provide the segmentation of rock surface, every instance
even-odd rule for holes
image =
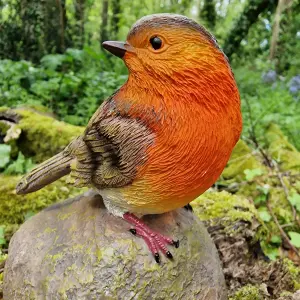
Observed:
[[[172,262],[163,257],[161,265],[157,265],[142,239],[133,236],[127,231],[131,226],[121,219],[111,216],[104,207],[101,197],[90,191],[83,195],[55,205],[39,213],[24,223],[12,238],[9,249],[9,255],[5,265],[4,278],[4,299],[12,300],[17,299],[158,299],[188,299],[223,300],[227,299],[224,279],[216,249],[203,224],[190,212],[183,209],[161,215],[145,216],[143,220],[153,228],[165,234],[180,239],[180,245],[179,249],[171,248],[174,258]]]

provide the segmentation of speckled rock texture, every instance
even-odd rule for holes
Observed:
[[[216,249],[203,224],[189,211],[182,209],[162,215],[144,216],[144,221],[154,229],[180,240],[180,247],[177,249],[170,247],[174,257],[173,262],[163,257],[160,265],[156,264],[142,239],[134,236],[127,230],[131,227],[124,220],[111,216],[103,205],[101,197],[90,191],[85,194],[55,205],[39,213],[24,223],[12,238],[9,249],[9,255],[5,265],[4,278],[4,300],[25,299],[82,299],[182,299],[223,300],[227,299],[224,279]]]

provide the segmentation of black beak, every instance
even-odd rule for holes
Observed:
[[[126,52],[127,51],[125,47],[127,45],[123,42],[111,41],[106,41],[102,43],[103,48],[104,48],[110,52],[114,55],[118,57],[123,58]]]

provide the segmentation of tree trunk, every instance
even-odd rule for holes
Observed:
[[[213,0],[205,0],[204,3],[203,7],[200,11],[200,19],[202,19],[207,27],[212,30],[214,29],[216,22],[216,18],[215,1]]]
[[[56,48],[58,52],[62,52],[61,53],[65,51],[65,29],[66,15],[65,4],[63,0],[56,0],[56,4],[58,9],[59,15],[59,41]]]
[[[66,13],[65,0],[50,0],[52,1],[46,0],[48,1],[43,1],[43,14],[40,19],[41,26],[43,29],[43,33],[42,31],[44,45],[46,53],[64,53],[66,46],[66,34],[65,30],[67,25],[67,18]]]
[[[102,18],[102,22],[100,30],[100,47],[102,47],[102,43],[108,39],[108,0],[103,0],[102,8],[102,12],[101,16]]]
[[[121,13],[121,5],[120,0],[113,0],[112,3],[112,13],[113,13],[111,21],[111,28],[112,34],[114,39],[117,39],[118,35],[119,28],[119,24]]]
[[[223,48],[226,55],[230,58],[232,54],[238,52],[239,47],[241,42],[247,35],[250,28],[257,20],[260,14],[268,10],[274,10],[279,0],[268,0],[270,1],[262,0],[249,0],[249,1],[241,15],[233,27],[226,39]]]
[[[279,36],[280,26],[281,17],[282,13],[287,6],[292,3],[293,0],[279,0],[276,10],[274,21],[273,29],[272,34],[270,45],[270,57],[269,55],[270,60],[273,60],[275,57],[278,40]]]
[[[85,22],[85,0],[75,0],[75,5],[74,3],[75,9],[75,17],[76,21],[75,30],[76,30],[75,35],[76,39],[75,37],[76,42],[75,43],[77,47],[82,48],[83,48],[85,40],[85,26],[84,28]]]
[[[35,0],[22,0],[18,2],[18,13],[20,17],[22,26],[21,27],[21,39],[23,51],[20,55],[20,58],[27,59],[37,62],[40,58],[39,56],[45,43],[39,39],[40,32],[39,31],[39,26],[40,28],[43,16],[43,2],[38,2]]]

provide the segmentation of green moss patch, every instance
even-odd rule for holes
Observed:
[[[21,176],[8,176],[0,175],[0,224],[8,225],[9,224],[20,224],[24,222],[27,217],[41,210],[49,205],[80,193],[82,190],[67,185],[64,179],[58,181],[36,192],[25,195],[16,195],[15,191],[15,187]]]
[[[291,281],[295,290],[300,290],[300,270],[299,266],[296,266],[292,261],[288,259],[284,259],[283,261],[284,263],[284,267],[287,273],[290,276],[291,280]]]
[[[250,221],[256,216],[256,212],[255,208],[246,198],[239,196],[233,195],[225,191],[217,192],[208,191],[191,203],[195,213],[200,219],[204,221],[208,220],[212,221],[216,220],[222,220],[222,224],[228,225],[233,223],[239,220]]]
[[[289,142],[287,138],[283,133],[278,126],[274,124],[270,124],[266,132],[266,139],[268,146],[268,150],[272,158],[279,162],[282,170],[295,171],[300,172],[300,154],[294,146]]]
[[[30,109],[20,108],[19,109],[9,110],[2,109],[1,114],[15,114],[20,118],[16,126],[15,130],[19,129],[21,130],[21,134],[17,141],[17,148],[27,157],[32,157],[37,162],[41,162],[50,157],[56,154],[60,151],[73,139],[83,132],[84,128],[82,127],[72,125],[59,121],[48,115]],[[3,125],[0,130],[2,135],[4,130]]]
[[[243,140],[239,140],[232,152],[230,159],[225,169],[222,174],[222,177],[226,180],[234,179],[234,181],[241,181],[245,179],[245,170],[261,169],[264,174],[266,171],[266,169],[257,156],[255,156],[253,150],[251,150]]]
[[[246,285],[237,291],[234,295],[235,296],[228,298],[231,300],[264,300],[263,296],[261,294],[259,287],[252,285]]]
[[[83,128],[76,126],[64,123],[46,115],[26,110],[19,109],[15,111],[22,117],[18,125],[22,132],[20,139],[18,142],[19,150],[26,156],[35,158],[35,161],[40,162],[56,154],[64,148],[71,140],[79,135],[83,132]]]

